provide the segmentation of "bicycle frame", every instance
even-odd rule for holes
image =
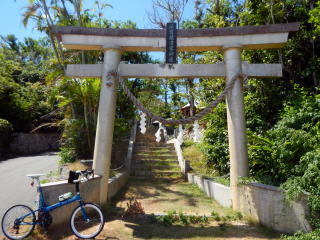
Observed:
[[[28,214],[24,215],[17,219],[18,220],[20,225],[34,225],[41,224],[37,221],[35,221],[31,223],[28,223],[21,221],[25,218],[37,212],[42,211],[47,213],[63,206],[67,205],[76,201],[79,201],[80,207],[81,205],[81,210],[84,217],[84,220],[87,221],[88,219],[88,217],[83,206],[84,206],[81,196],[79,192],[77,192],[77,194],[71,198],[54,204],[49,206],[46,205],[44,198],[42,189],[40,183],[37,189],[40,195],[39,198],[39,208],[36,210],[35,210]]]

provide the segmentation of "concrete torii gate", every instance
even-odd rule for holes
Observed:
[[[177,30],[177,51],[199,51],[218,50],[223,52],[225,64],[169,64],[124,64],[120,62],[122,51],[165,51],[165,30],[131,29],[111,29],[52,26],[53,31],[66,48],[84,50],[99,50],[104,51],[104,64],[72,64],[67,66],[66,75],[70,77],[102,77],[100,94],[99,109],[93,164],[96,173],[102,176],[100,188],[100,202],[104,203],[107,199],[107,194],[113,135],[115,112],[117,79],[112,76],[106,77],[112,71],[118,71],[118,75],[123,78],[136,77],[146,78],[219,77],[225,77],[227,82],[240,71],[249,77],[259,78],[266,77],[282,77],[282,64],[249,64],[241,61],[241,49],[258,49],[281,48],[287,40],[290,32],[298,31],[299,23],[290,23],[288,24],[280,24],[257,26],[252,26],[212,29],[201,29]],[[239,210],[239,201],[237,184],[238,178],[248,176],[248,159],[244,111],[243,86],[242,81],[236,81],[232,90],[226,96],[227,108],[228,132],[230,156],[230,184],[234,210]]]

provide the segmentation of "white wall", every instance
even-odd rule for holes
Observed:
[[[302,196],[299,201],[286,201],[284,191],[277,187],[256,183],[251,183],[249,184],[239,184],[240,208],[240,212],[250,219],[250,220],[284,233],[293,233],[300,230],[306,232],[311,231],[311,227],[307,220],[309,210],[306,199],[307,199],[307,195]],[[223,206],[228,207],[232,206],[231,194],[230,187],[225,186],[207,179],[188,173],[188,182],[196,185],[200,188],[211,198],[215,200]]]

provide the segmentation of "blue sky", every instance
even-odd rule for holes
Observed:
[[[28,5],[28,0],[0,0],[1,4],[0,11],[0,35],[15,34],[19,40],[23,40],[24,37],[29,37],[38,38],[42,36],[38,31],[33,28],[32,24],[25,28],[22,23],[22,14],[24,10],[23,8]],[[148,19],[147,15],[147,11],[151,11],[152,0],[105,0],[106,3],[111,4],[114,8],[107,8],[104,13],[107,19],[116,20],[127,20],[129,19],[137,23],[139,28],[153,28]],[[189,1],[184,14],[184,18],[190,18],[193,14],[193,10],[194,0],[189,0]],[[84,0],[85,7],[88,8],[92,7],[94,0]]]

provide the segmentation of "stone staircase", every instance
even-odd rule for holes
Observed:
[[[147,133],[143,134],[137,133],[136,141],[134,147],[133,159],[132,163],[131,176],[135,178],[150,179],[173,179],[182,177],[180,170],[176,154],[174,148],[173,144],[167,144],[163,142],[157,143],[154,136],[156,129],[148,129]]]

